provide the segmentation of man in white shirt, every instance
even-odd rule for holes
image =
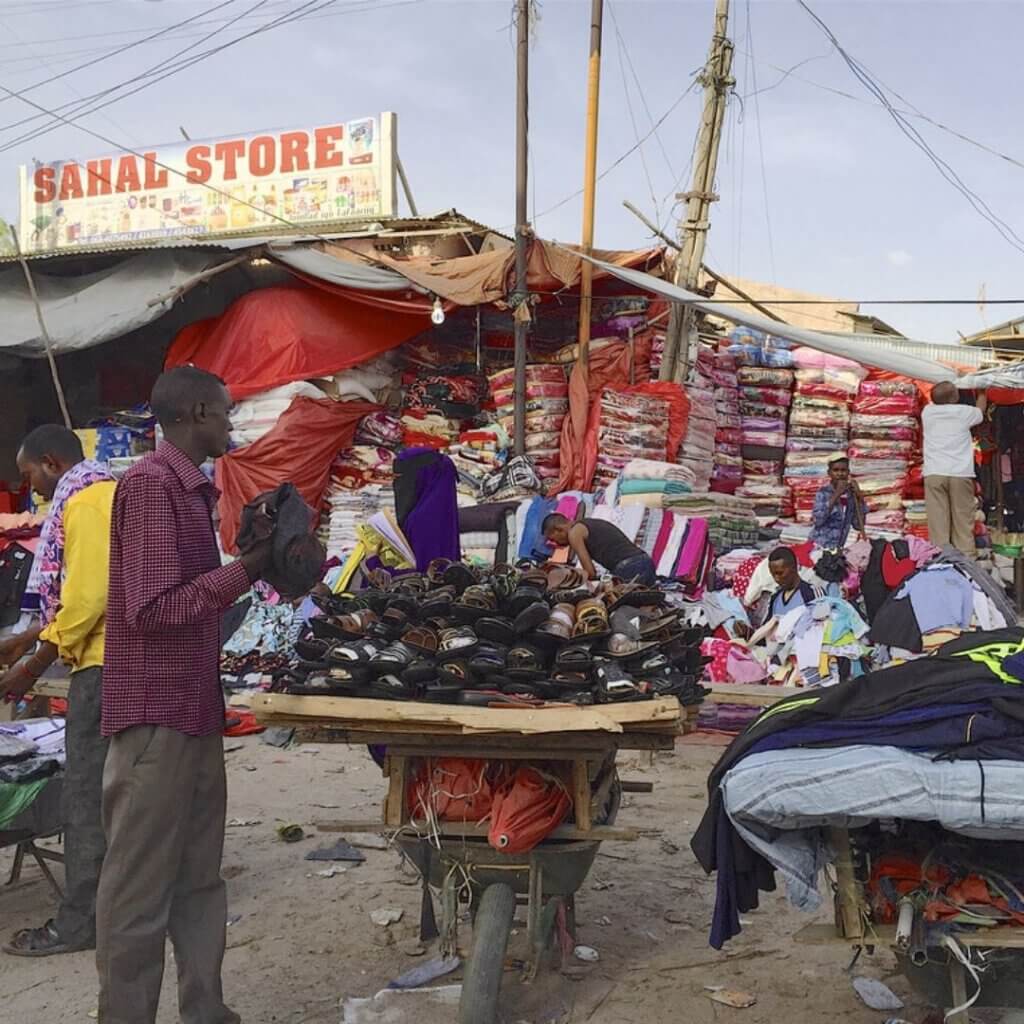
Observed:
[[[932,392],[932,403],[922,411],[923,439],[923,467],[928,525],[931,542],[941,548],[950,543],[971,559],[975,557],[974,527],[975,507],[974,488],[975,472],[971,430],[983,421],[988,396],[981,393],[977,407],[958,404],[958,392],[955,384],[944,382],[936,385]]]

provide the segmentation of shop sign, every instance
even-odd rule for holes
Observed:
[[[395,180],[396,114],[385,113],[378,116],[320,126],[182,143],[87,159],[35,164],[21,168],[20,238],[25,252],[73,251],[77,248],[175,238],[202,239],[251,232],[278,233],[294,225],[312,231],[324,224],[395,216]]]

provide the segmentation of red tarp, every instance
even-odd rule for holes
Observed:
[[[242,507],[256,496],[285,482],[293,483],[305,501],[315,509],[320,510],[330,476],[331,468],[338,451],[352,444],[358,420],[370,413],[379,411],[380,406],[364,402],[338,402],[333,400],[297,397],[269,432],[251,445],[226,455],[217,462],[216,483],[222,493],[218,506],[221,539],[225,551],[234,552]]]
[[[169,349],[165,363],[167,368],[191,363],[222,378],[236,400],[297,380],[327,376],[374,358],[422,333],[430,325],[422,312],[403,312],[390,308],[385,311],[362,297],[347,297],[318,288],[297,286],[260,289],[240,297],[219,317],[198,321],[182,329]]]

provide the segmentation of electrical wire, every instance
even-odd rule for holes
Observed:
[[[138,46],[163,36],[175,29],[183,27],[215,11],[231,5],[236,0],[224,0],[210,11],[206,11],[160,30],[140,40],[135,41],[110,51],[101,56],[80,64],[70,69],[25,87],[24,91],[28,92],[62,79],[93,66],[103,61],[119,55]],[[23,43],[19,39],[19,45],[32,45]],[[0,102],[6,102],[6,99],[0,99]]]
[[[155,77],[153,68],[96,95],[101,98],[130,84],[142,80],[136,87],[95,105],[87,110],[77,109],[69,116],[76,118],[90,114],[129,97],[230,48],[241,42],[286,24],[306,20],[313,14],[335,4],[339,0],[325,0],[318,6],[313,6],[318,0],[308,0],[291,12],[235,38],[171,66]],[[39,128],[4,143],[0,148],[0,152],[5,152],[48,133],[63,124],[60,111],[68,106],[64,106],[48,113],[55,119]],[[397,0],[392,3],[381,5],[375,3],[357,8],[353,7],[339,13],[354,14],[369,10],[379,10],[420,3],[424,0]],[[313,11],[301,13],[311,6]]]
[[[751,57],[751,81],[754,87],[753,97],[756,129],[760,163],[765,216],[769,256],[773,284],[778,280],[775,258],[775,254],[768,188],[762,126],[754,49],[751,12],[751,0],[746,0],[748,41]]]
[[[596,176],[598,181],[602,180],[625,161],[630,156],[645,143],[678,107],[689,93],[693,91],[697,84],[696,77],[690,85],[677,97],[666,111],[657,121],[650,131]],[[542,211],[538,214],[538,218],[553,212],[582,195],[584,190],[580,189],[560,201]]]
[[[1024,241],[1007,222],[998,217],[984,199],[971,190],[950,165],[931,148],[917,129],[895,108],[879,85],[874,81],[861,64],[846,51],[830,28],[803,0],[796,1],[827,36],[858,81],[881,102],[902,132],[924,153],[946,181],[956,189],[979,215],[990,224],[1005,241],[1020,252],[1024,254]]]
[[[55,117],[64,125],[75,128],[111,147],[112,149],[148,162],[154,166],[178,177],[188,180],[190,185],[198,185],[236,203],[256,210],[265,216],[292,229],[312,236],[321,241],[329,241],[305,224],[301,225],[227,192],[208,182],[195,182],[190,180],[188,173],[145,154],[106,135],[50,110],[22,93],[0,84],[0,91],[23,102],[48,115]],[[380,263],[371,256],[335,241],[340,246],[349,250],[367,262]],[[113,184],[108,178],[96,174],[100,181]],[[199,241],[207,240],[200,236],[187,236]],[[335,0],[326,0],[329,4]]]

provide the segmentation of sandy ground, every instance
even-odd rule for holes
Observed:
[[[702,811],[704,779],[718,752],[715,748],[680,745],[674,754],[624,756],[623,777],[654,781],[654,793],[627,795],[618,822],[655,830],[634,844],[606,842],[578,899],[579,941],[600,951],[598,964],[575,964],[564,976],[550,970],[532,985],[524,985],[513,971],[506,974],[502,998],[509,1024],[726,1022],[761,1024],[848,1021],[852,1024],[878,1024],[889,1015],[921,1022],[927,1016],[885,952],[861,960],[855,972],[883,980],[909,1003],[899,1015],[869,1010],[857,999],[846,971],[850,955],[842,948],[795,945],[791,934],[812,919],[789,908],[781,895],[768,896],[726,953],[715,953],[706,943],[714,889],[693,858],[687,843]],[[421,894],[415,879],[393,850],[366,850],[366,862],[328,879],[315,874],[323,865],[304,860],[305,853],[335,837],[316,834],[315,821],[377,815],[384,790],[381,774],[363,750],[327,745],[275,749],[254,737],[228,741],[229,819],[258,822],[228,828],[224,862],[231,918],[224,975],[227,999],[247,1024],[342,1021],[341,1000],[372,995],[400,973],[424,960],[414,955]],[[0,1021],[22,1024],[95,1019],[96,987],[92,953],[81,953],[43,960],[20,960],[0,955]],[[53,895],[33,865],[16,888],[0,891],[0,932],[42,923],[53,911]],[[754,1006],[738,1010],[711,1002],[705,986],[724,986],[756,997]],[[159,1022],[177,1021],[173,963],[169,955]],[[423,1024],[456,1020],[455,1011],[412,1009],[392,1019]],[[284,822],[302,823],[308,838],[293,846],[278,840],[275,827]],[[404,918],[387,930],[371,924],[370,911],[384,907],[403,909]],[[4,854],[0,866],[5,878],[10,858]]]

